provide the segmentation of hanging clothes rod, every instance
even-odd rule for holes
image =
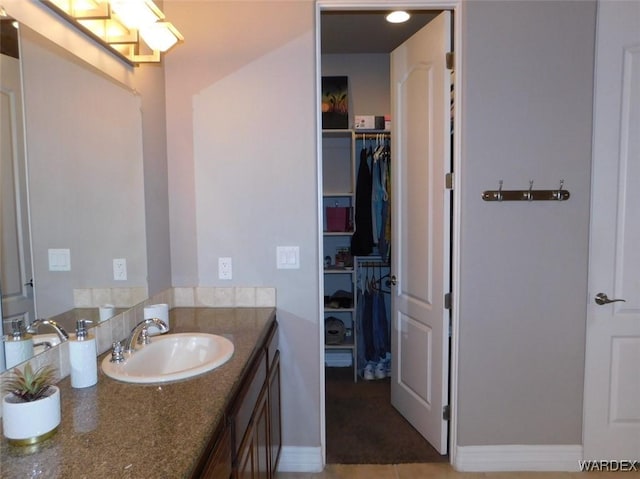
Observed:
[[[487,190],[482,193],[482,199],[485,201],[495,201],[499,202],[506,201],[567,201],[570,197],[570,192],[562,188],[565,180],[561,180],[558,190],[533,190],[533,180],[530,180],[528,190],[502,190],[503,181],[499,180],[499,190]]]
[[[365,268],[374,267],[390,267],[390,264],[385,262],[379,261],[380,262],[372,261],[358,261],[358,266],[361,267],[367,267]]]
[[[358,139],[376,139],[381,137],[385,138],[391,136],[391,132],[387,131],[381,131],[376,133],[372,132],[366,133],[361,133],[356,131],[355,134]]]

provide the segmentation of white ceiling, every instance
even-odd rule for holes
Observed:
[[[409,11],[411,18],[403,24],[391,24],[385,21],[385,17],[388,11],[324,11],[321,17],[321,50],[323,54],[366,53],[389,53],[436,16],[440,11]]]

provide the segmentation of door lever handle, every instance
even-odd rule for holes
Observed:
[[[607,295],[604,293],[597,293],[595,297],[595,301],[597,305],[603,305],[615,302],[626,302],[626,300],[624,299],[609,299]]]

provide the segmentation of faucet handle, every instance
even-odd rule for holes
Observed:
[[[124,361],[125,360],[124,355],[124,350],[122,345],[120,341],[119,341],[112,343],[112,352],[110,362],[115,363],[120,363]]]

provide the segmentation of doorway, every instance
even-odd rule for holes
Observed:
[[[341,369],[346,369],[348,368],[331,367],[332,360],[324,361],[329,367],[323,372],[326,373],[325,389],[326,393],[325,398],[325,412],[324,416],[326,420],[326,436],[322,446],[326,446],[325,452],[326,462],[335,462],[335,452],[332,448],[332,440],[336,430],[335,424],[331,424],[330,421],[334,420],[333,416],[335,412],[334,409],[337,404],[343,411],[337,415],[338,421],[342,420],[346,423],[348,418],[349,425],[343,424],[338,424],[343,427],[342,432],[339,439],[344,439],[345,432],[351,429],[359,427],[353,422],[358,412],[364,411],[364,421],[373,422],[383,422],[379,415],[383,414],[381,407],[374,408],[374,413],[367,413],[367,408],[363,400],[367,397],[384,401],[383,394],[385,389],[388,394],[390,387],[390,379],[365,380],[361,371],[357,371],[357,382],[355,382],[349,373],[344,372],[340,378]],[[357,54],[353,53],[346,53],[342,63],[335,57],[341,55],[333,51],[327,54],[324,49],[325,45],[323,41],[322,59],[320,63],[319,70],[323,76],[329,76],[336,75],[347,72],[348,77],[348,72],[343,65],[361,66],[355,75],[353,85],[349,84],[349,94],[353,93],[354,114],[359,114],[357,103],[361,101],[357,96],[362,92],[356,92],[359,74],[366,70],[366,66],[362,68],[363,62],[356,55],[371,55],[367,60],[376,61],[375,53],[367,53],[362,51]],[[332,20],[337,18],[344,23],[350,15],[358,16],[361,20],[369,13],[384,16],[382,11],[377,11],[378,6],[376,6],[376,11],[366,11],[348,12],[342,11],[322,12],[327,15],[330,15]],[[351,390],[356,395],[359,388],[362,392],[363,396],[360,398],[353,398],[351,402],[355,405],[349,414],[349,412],[347,396]],[[439,460],[447,461],[447,455],[442,456],[437,452],[427,459],[413,459],[412,462],[425,462]],[[383,463],[385,459],[376,460],[376,453],[372,451],[374,457],[360,460],[354,459],[348,462],[361,463],[374,462]],[[388,109],[382,112],[375,109],[368,111],[362,111],[362,113],[367,114],[389,113],[391,108],[387,107]],[[400,415],[390,405],[389,400],[386,398],[386,405],[390,414]],[[390,462],[408,462],[402,457],[397,457],[386,461]],[[375,89],[376,81],[374,80],[367,83],[366,87],[370,90]],[[333,35],[344,43],[344,38],[334,31]],[[422,441],[427,444],[419,435],[417,440],[408,442],[413,442],[418,443]],[[389,427],[385,430],[394,430],[394,435],[397,427]],[[376,30],[373,35],[381,35],[381,30]],[[322,32],[326,31],[324,23],[322,25]],[[360,438],[368,433],[359,434]],[[445,384],[448,384],[448,378],[445,378]],[[331,291],[324,291],[325,296]],[[353,50],[353,46],[349,44],[349,48]],[[387,86],[386,92],[391,91]],[[451,401],[453,401],[453,392],[451,396]],[[410,426],[406,426],[415,433]],[[386,72],[390,71],[387,65]],[[401,415],[399,420],[404,421]],[[388,93],[387,101],[391,95]],[[324,338],[324,331],[322,331],[322,337]],[[366,22],[360,21],[359,25]],[[327,256],[323,253],[323,259]],[[452,349],[454,356],[456,351]],[[342,383],[336,382],[342,379]],[[350,101],[350,112],[352,105]],[[423,7],[428,8],[428,4]],[[355,436],[359,436],[356,431]],[[357,152],[354,156],[358,157]],[[428,13],[424,11],[419,13]],[[396,443],[402,442],[397,440]],[[399,43],[402,43],[403,38]],[[398,241],[398,238],[393,239]],[[386,436],[391,436],[387,433]],[[432,11],[431,13],[438,13]],[[387,52],[387,59],[389,55]],[[451,437],[449,442],[451,444]],[[432,15],[432,18],[436,15]],[[375,441],[375,435],[373,435]]]

